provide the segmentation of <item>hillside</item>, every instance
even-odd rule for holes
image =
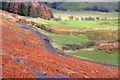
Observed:
[[[0,10],[0,12],[3,14],[0,14],[0,18],[2,18],[2,25],[0,24],[2,27],[2,55],[1,53],[2,59],[2,66],[3,78],[109,78],[107,77],[112,78],[118,77],[118,70],[119,69],[108,66],[106,66],[99,64],[95,63],[81,60],[74,57],[71,57],[53,53],[48,50],[46,46],[43,42],[41,38],[36,34],[29,30],[22,28],[22,26],[21,25],[16,23],[15,21],[18,19],[25,19],[25,17],[23,16],[16,15],[9,13],[5,11]]]
[[[79,11],[81,10],[90,11],[88,10],[93,11],[108,12],[119,11],[118,8],[118,3],[116,2],[56,2],[52,3],[47,3],[47,5],[54,9],[65,11]]]

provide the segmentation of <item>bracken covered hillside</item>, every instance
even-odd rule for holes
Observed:
[[[19,14],[24,16],[39,17],[46,19],[49,19],[53,17],[53,16],[50,10],[46,4],[42,2],[2,2],[2,9],[8,11],[12,13]]]
[[[51,53],[46,47],[43,43],[42,41],[37,35],[30,31],[21,27],[22,26],[14,22],[15,20],[13,19],[17,19],[18,15],[12,14],[10,14],[4,11],[0,11],[0,12],[4,14],[0,14],[0,18],[2,18],[2,25],[0,23],[0,26],[2,26],[2,54],[1,53],[2,59],[2,66],[3,78],[61,78],[59,77],[66,78],[64,77],[73,78],[109,78],[107,77],[112,78],[118,77],[118,69],[113,67],[105,66],[99,64],[81,60],[77,59],[73,57],[69,57],[58,55],[60,54]],[[25,18],[23,17],[19,16],[19,18]]]

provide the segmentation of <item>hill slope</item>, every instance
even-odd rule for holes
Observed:
[[[99,11],[103,12],[114,11],[118,11],[118,3],[116,2],[61,2],[63,3],[59,2],[55,2],[53,3],[48,3],[48,7],[49,6],[55,9],[66,11],[75,11],[86,10]]]
[[[110,77],[108,78],[114,77],[114,78],[118,76],[118,70],[117,68],[113,68],[108,66],[104,66],[99,64],[81,60],[77,59],[73,57],[67,57],[52,53],[48,51],[48,50],[39,37],[35,34],[28,30],[21,27],[22,26],[14,22],[14,19],[19,16],[20,19],[22,17],[18,15],[17,15],[13,17],[11,16],[14,15],[3,11],[1,11],[0,18],[2,18],[2,25],[0,24],[2,27],[2,46],[3,44],[2,51],[2,64],[3,78],[44,78],[68,78],[66,77],[73,78],[90,78],[88,77],[95,78],[105,78]],[[9,17],[6,16],[9,15]]]

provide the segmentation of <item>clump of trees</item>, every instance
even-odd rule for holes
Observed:
[[[101,20],[108,20],[108,18],[106,17],[102,18],[98,17],[94,18],[90,16],[91,17],[83,17],[85,18],[81,17],[81,21],[88,21]]]
[[[19,8],[20,9],[19,14],[25,16],[37,17],[41,17],[41,11],[40,6],[37,6],[36,8],[30,4],[28,5],[27,5],[24,3],[20,3]]]
[[[45,19],[49,18],[53,18],[53,15],[49,9],[47,12],[47,8],[45,7],[48,7],[44,5],[44,7],[42,7],[41,6],[40,2],[36,7],[31,4],[33,3],[28,3],[22,2],[24,3],[20,2],[2,2],[2,8],[1,9],[8,11],[12,13],[21,14],[19,15],[34,17],[36,17],[47,18]],[[43,14],[42,11],[42,10],[45,10],[43,11],[47,13]],[[45,15],[49,14],[49,17]],[[45,9],[41,9],[41,8],[43,8]]]
[[[108,20],[110,18],[104,17],[105,18],[97,17],[90,17],[92,16],[88,17],[81,17],[81,19],[77,18],[79,17],[70,16],[69,15],[68,20],[75,20],[79,21],[77,20],[85,21],[89,21],[102,20]]]
[[[19,13],[20,14],[24,16],[28,16],[28,7],[23,3],[22,2],[19,6],[19,10],[20,8]]]
[[[70,19],[68,20],[73,20],[75,18],[72,16],[67,17]]]
[[[41,10],[39,5],[36,9],[37,9],[37,13],[38,17],[41,17]]]

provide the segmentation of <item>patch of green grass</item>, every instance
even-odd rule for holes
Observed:
[[[71,15],[75,17],[79,17],[77,18],[81,19],[81,17],[90,17],[90,16],[95,18],[96,17],[103,18],[107,17],[108,18],[117,19],[118,17],[118,12],[104,12],[90,11],[72,11],[70,12],[64,11],[52,10],[53,14],[55,17],[59,17],[59,16],[63,19],[69,19],[67,18]]]
[[[56,45],[57,47],[57,48],[61,49],[61,47],[67,45],[65,44],[69,45],[67,44],[71,45],[76,44],[80,45],[84,45],[86,42],[93,41],[98,41],[102,40],[110,42],[111,41],[118,41],[119,39],[118,35],[118,31],[116,30],[95,30],[93,31],[89,31],[83,32],[79,34],[73,34],[69,35],[61,34],[56,34],[48,33],[45,31],[44,30],[43,34],[51,38],[52,39],[53,39],[52,45],[55,47]]]
[[[83,45],[87,42],[90,41],[87,36],[81,34],[79,35],[69,35],[59,34],[55,34],[45,33],[43,34],[49,37],[53,40],[51,44],[52,44],[52,46],[61,50],[62,47],[66,45],[71,45],[75,44],[79,45]]]
[[[109,54],[105,51],[100,51],[86,50],[80,50],[78,51],[66,51],[65,53],[70,55],[74,55],[82,59],[90,60],[93,61],[97,62],[110,64],[114,65],[118,65],[118,56],[120,56],[120,54],[117,54],[117,52],[111,52],[111,54]]]
[[[42,24],[46,25],[50,27],[55,27],[59,28],[57,27],[62,28],[95,28],[100,29],[98,28],[111,29],[117,29],[118,23],[117,25],[117,20],[105,20],[101,21],[103,20],[95,21],[80,21],[72,20],[58,21],[53,21],[45,20],[38,18],[39,19],[31,18],[33,19],[28,19],[28,21],[32,21],[38,24]]]
[[[51,43],[51,45],[57,50],[61,50],[59,51],[64,52],[64,54],[75,56],[82,59],[89,60],[101,63],[111,64],[114,65],[118,65],[118,56],[120,56],[117,51],[98,51],[94,50],[94,48],[83,49],[74,51],[70,50],[63,51],[62,48],[62,46],[65,46],[66,44],[73,45],[71,44],[83,45],[90,41],[91,40],[102,40],[102,39],[110,41],[111,40],[115,40],[115,37],[111,35],[108,36],[109,32],[113,33],[118,31],[115,31],[111,32],[112,30],[111,31],[107,30],[108,31],[104,30],[106,31],[98,31],[86,32],[86,34],[74,34],[70,35],[60,34],[54,34],[48,33],[44,31],[43,33],[42,31],[43,34],[49,37],[53,40]],[[86,35],[87,34],[89,35]],[[102,38],[99,38],[100,37]]]
[[[69,20],[67,21],[50,21],[52,22],[47,21],[48,24],[54,26],[54,27],[67,28],[106,28],[110,27],[117,26],[116,22],[115,24],[116,20],[112,20],[102,21],[77,21],[73,20]],[[109,24],[106,24],[107,23]]]
[[[87,31],[82,33],[89,37],[89,39],[97,41],[101,40],[110,41],[117,41],[119,37],[118,36],[118,30],[96,30],[92,31]]]

